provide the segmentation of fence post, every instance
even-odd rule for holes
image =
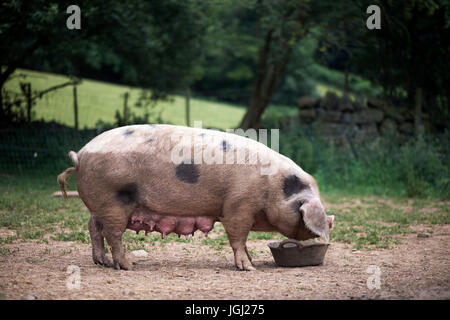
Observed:
[[[190,88],[187,88],[186,91],[186,123],[189,128],[190,126]]]
[[[124,95],[124,100],[123,115],[123,119],[124,125],[126,125],[128,120],[128,110],[127,103],[129,95],[128,91],[127,93],[126,91]]]
[[[348,132],[345,132],[345,136],[349,144],[353,154],[356,160],[358,160],[358,155],[355,148],[349,135]]]
[[[22,92],[25,97],[27,106],[27,113],[26,120],[27,122],[31,122],[31,112],[32,106],[31,87],[31,83],[24,82],[20,82],[20,87]]]
[[[75,128],[77,131],[79,127],[78,112],[77,94],[77,89],[76,85],[73,86],[73,90],[74,108],[74,114],[75,124]]]
[[[31,122],[31,115],[32,103],[31,96],[32,92],[31,87],[31,83],[28,83],[27,88],[27,110],[28,122]]]

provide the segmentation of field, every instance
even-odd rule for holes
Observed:
[[[77,87],[79,110],[79,128],[95,128],[97,121],[101,120],[113,123],[116,110],[123,111],[124,96],[125,91],[130,94],[128,104],[130,111],[141,117],[144,113],[144,108],[134,106],[141,91],[137,88],[91,80],[85,80]],[[246,110],[241,106],[192,98],[190,103],[191,113],[191,119],[201,120],[204,127],[217,127],[223,129],[236,127]],[[49,93],[39,100],[34,108],[34,119],[43,119],[47,121],[53,120],[70,126],[74,126],[73,95],[73,88],[69,86]],[[25,80],[16,78],[8,82],[8,89],[19,92],[19,81],[28,81],[32,83],[32,89],[40,91],[58,84],[67,82],[69,78],[59,75],[20,69],[16,74],[22,74],[26,76]],[[162,119],[173,124],[186,125],[185,108],[185,98],[180,96],[172,96],[169,101],[158,102],[156,106],[149,110],[155,116],[161,114]]]
[[[257,272],[239,272],[235,270],[232,252],[221,224],[217,223],[207,239],[199,231],[187,241],[171,235],[162,240],[158,232],[146,236],[127,231],[125,235],[126,251],[146,250],[148,257],[131,257],[136,263],[133,271],[118,271],[97,266],[92,263],[87,223],[90,214],[79,199],[64,200],[49,197],[57,189],[53,177],[23,177],[2,175],[0,186],[0,296],[4,299],[221,299],[405,299],[450,299],[450,248],[448,244],[450,237],[450,202],[430,199],[415,199],[388,197],[359,197],[333,193],[323,194],[324,203],[328,213],[336,216],[335,228],[331,234],[331,244],[323,266],[299,268],[283,268],[275,266],[267,242],[283,239],[279,234],[250,232],[248,244]],[[80,267],[81,289],[67,290],[66,283],[68,277],[67,268],[72,265]],[[368,289],[367,284],[370,275],[367,271],[372,264],[381,270],[381,281],[379,289]]]
[[[133,271],[118,271],[97,266],[92,263],[90,241],[87,225],[90,214],[79,199],[50,198],[57,189],[56,175],[71,162],[66,155],[68,150],[80,148],[92,131],[79,136],[70,131],[53,132],[37,128],[27,132],[10,132],[0,144],[6,160],[0,166],[0,299],[428,299],[450,299],[450,202],[448,198],[447,158],[441,156],[440,140],[432,144],[427,140],[419,140],[391,153],[389,146],[357,150],[361,157],[355,160],[350,151],[345,153],[295,132],[282,132],[280,139],[281,150],[317,178],[327,213],[336,215],[335,226],[330,238],[331,244],[323,266],[299,268],[280,268],[275,263],[266,243],[284,239],[280,234],[250,232],[248,246],[257,270],[253,272],[239,272],[235,270],[232,251],[222,225],[217,223],[207,239],[199,232],[187,240],[171,235],[162,240],[158,232],[146,236],[127,231],[124,237],[124,245],[135,263]],[[78,90],[80,128],[95,128],[98,120],[113,122],[115,112],[122,109],[124,92],[130,92],[129,107],[139,116],[145,111],[134,106],[140,89],[84,79]],[[204,100],[193,97],[191,101],[191,121],[202,120],[203,126],[224,129],[236,127],[244,114],[243,106]],[[34,119],[53,120],[73,127],[72,88],[67,87],[39,99],[34,109]],[[152,110],[152,121],[160,114],[162,122],[185,125],[185,102],[182,96],[173,96],[171,101],[159,102]],[[67,78],[52,74],[20,70],[32,84],[33,90],[40,90],[65,82]],[[264,116],[275,121],[285,115],[296,115],[296,107],[271,105]],[[70,266],[79,267],[81,277],[80,288],[71,290],[67,288]],[[370,289],[371,270],[379,270],[380,287]],[[8,89],[18,91],[18,77],[8,84]],[[316,92],[323,93],[331,88],[318,82]],[[143,249],[147,256],[135,257],[132,253]],[[71,189],[75,190],[75,181],[71,180]]]

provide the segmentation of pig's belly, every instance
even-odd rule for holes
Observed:
[[[127,228],[136,231],[137,234],[143,229],[146,233],[155,231],[160,232],[163,238],[168,234],[175,233],[180,237],[182,235],[188,239],[189,235],[193,235],[196,230],[200,230],[206,234],[213,229],[214,223],[218,220],[214,217],[208,216],[188,216],[162,215],[150,210],[146,208],[137,207],[130,217],[128,223]]]

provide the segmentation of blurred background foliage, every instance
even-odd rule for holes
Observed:
[[[0,122],[3,132],[0,142],[2,171],[11,172],[38,169],[47,160],[52,173],[68,164],[65,153],[80,146],[104,129],[130,123],[155,122],[186,124],[184,110],[187,96],[191,97],[191,122],[202,119],[205,126],[223,129],[231,127],[282,128],[280,150],[332,189],[364,190],[381,194],[392,193],[416,196],[450,196],[448,139],[450,86],[449,53],[450,2],[446,0],[385,1],[237,0],[209,0],[119,1],[81,0],[76,3],[81,9],[81,30],[66,29],[67,9],[72,1],[36,1],[4,0],[0,5]],[[403,139],[383,137],[356,145],[357,159],[354,151],[334,144],[315,130],[297,124],[282,126],[283,118],[298,114],[297,101],[302,96],[319,97],[328,91],[363,100],[375,97],[394,107],[411,109],[420,124],[421,112],[429,114],[430,126]],[[78,88],[80,111],[80,131],[73,130],[72,85],[42,95],[44,90],[72,79],[83,79]],[[368,30],[366,7],[376,3],[381,9],[381,30]],[[130,114],[124,115],[124,93],[130,94],[127,102]],[[28,94],[25,83],[31,84]]]

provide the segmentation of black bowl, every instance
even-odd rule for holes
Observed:
[[[310,241],[300,241],[289,239],[279,242],[272,242],[268,244],[269,248],[270,248],[276,264],[282,267],[291,267],[314,266],[323,264],[324,258],[329,245],[329,243],[325,243]]]

